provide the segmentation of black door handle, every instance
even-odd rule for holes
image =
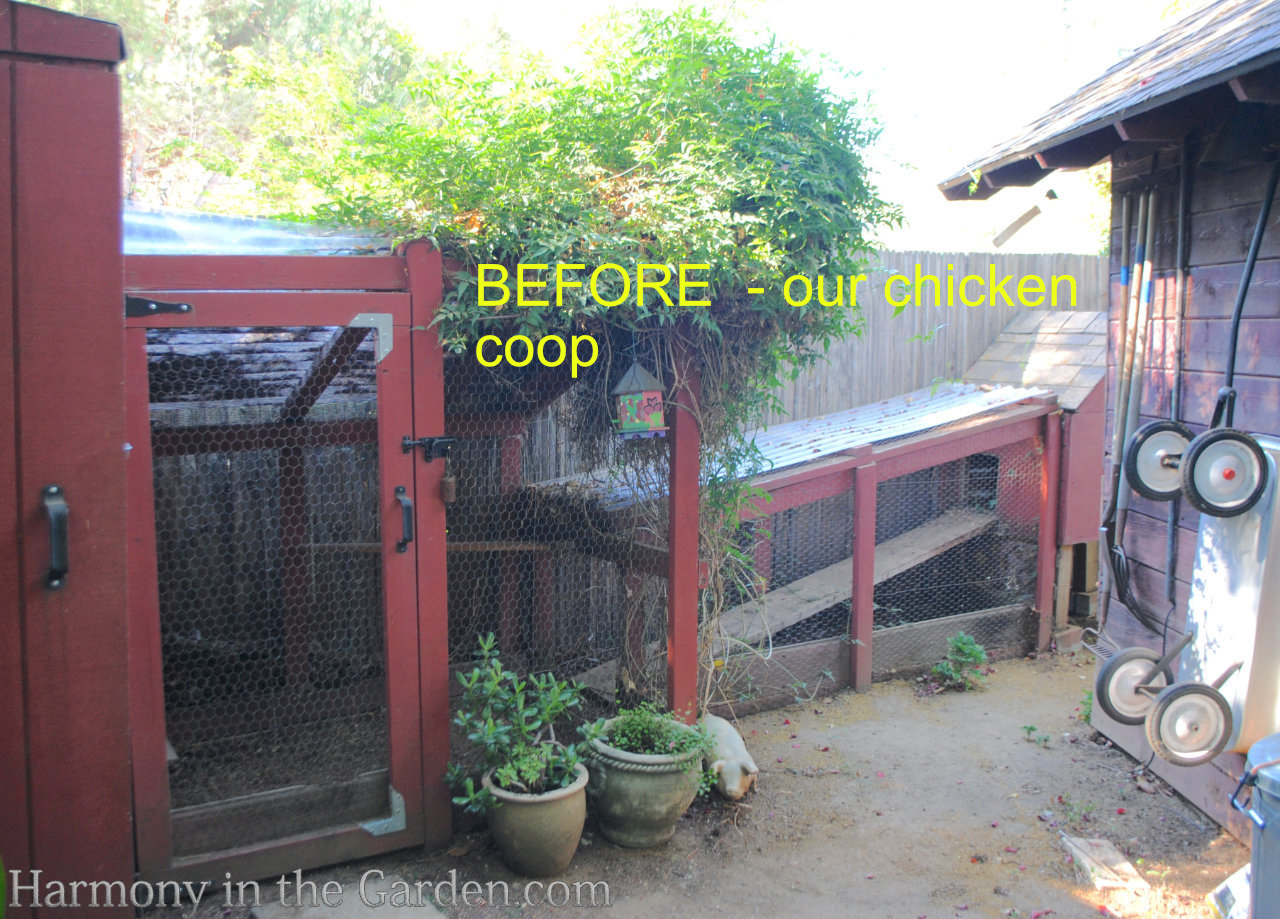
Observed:
[[[50,565],[45,582],[48,589],[60,589],[64,586],[69,569],[68,536],[68,525],[69,509],[63,490],[58,485],[49,485],[43,491],[43,502],[49,517],[50,533]]]
[[[395,495],[401,506],[402,514],[402,538],[397,542],[396,547],[397,552],[402,553],[406,552],[409,544],[414,540],[414,523],[413,504],[404,486],[396,486]]]

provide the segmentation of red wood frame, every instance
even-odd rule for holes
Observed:
[[[0,5],[0,102],[6,183],[0,311],[0,434],[7,442],[0,465],[6,559],[0,583],[0,730],[5,738],[0,759],[0,845],[9,871],[41,870],[45,881],[131,877],[133,868],[129,784],[129,714],[124,662],[127,643],[124,585],[125,433],[120,306],[120,208],[118,80],[111,68],[121,55],[119,31],[115,27],[6,2]],[[44,585],[50,561],[49,525],[41,494],[50,483],[62,486],[70,508],[68,531],[70,573],[59,591]],[[103,916],[127,916],[129,909],[102,909]],[[8,912],[26,918],[35,912],[24,905]]]
[[[440,299],[439,256],[422,242],[391,258],[131,257],[125,261],[128,276],[155,299],[192,304],[191,312],[127,319],[129,432],[132,445],[130,524],[131,673],[138,864],[142,876],[153,880],[229,871],[241,877],[260,877],[424,843],[441,844],[450,833],[448,794],[442,780],[448,757],[446,605],[443,599],[444,509],[439,494],[440,463],[428,464],[401,447],[401,438],[443,431],[442,354],[434,335],[423,334]],[[213,858],[173,859],[170,827],[157,592],[145,330],[151,327],[201,327],[346,325],[358,313],[391,313],[394,345],[378,366],[378,426],[352,433],[351,440],[378,438],[382,497],[383,587],[386,621],[387,691],[390,744],[390,783],[405,798],[406,828],[376,837],[357,827],[258,845]],[[416,501],[415,552],[398,553],[400,508],[393,491],[403,484]],[[385,291],[318,289],[358,283],[401,289]],[[284,280],[305,278],[308,291],[280,290]],[[173,280],[216,286],[216,290],[179,290]],[[208,430],[201,445],[215,449],[222,438]]]
[[[431,847],[443,845],[451,836],[450,793],[444,777],[450,756],[448,638],[448,598],[445,511],[442,489],[445,466],[444,461],[422,462],[414,462],[414,494],[420,528],[416,546],[417,578],[419,711],[421,720],[421,765],[425,843]],[[413,379],[413,436],[442,436],[445,430],[444,387],[444,353],[432,322],[444,295],[440,254],[424,241],[412,241],[398,251],[405,261],[411,294]]]
[[[1060,461],[1061,415],[1053,398],[1033,398],[949,430],[929,431],[882,446],[862,446],[838,455],[758,477],[753,483],[770,496],[753,500],[743,519],[763,517],[851,491],[854,499],[850,635],[852,684],[858,691],[870,686],[872,678],[872,654],[876,503],[877,483],[978,453],[1013,453],[1024,445],[1041,455],[1040,477],[1034,488],[1038,551],[1035,608],[1038,616],[1037,648],[1047,649],[1051,635]]]
[[[21,870],[31,867],[27,741],[24,691],[22,593],[16,569],[13,577],[0,578],[0,697],[8,701],[0,707],[0,735],[6,739],[0,748],[0,812],[10,816],[0,823],[0,849],[9,867]],[[0,183],[0,211],[4,216],[4,233],[0,248],[0,308],[0,438],[6,446],[0,454],[0,557],[17,561],[21,556],[17,485],[18,463],[15,448],[17,441],[17,395],[15,334],[13,192],[12,183]],[[12,176],[12,122],[10,105],[0,103],[0,169]],[[12,65],[7,60],[0,64],[0,100],[12,98]],[[27,918],[31,911],[21,907],[8,914]]]
[[[697,417],[700,379],[687,352],[681,351],[677,356],[678,365],[675,369],[677,383],[671,400],[668,435],[670,459],[668,542],[667,691],[669,710],[690,721],[697,718],[699,495],[700,432]]]

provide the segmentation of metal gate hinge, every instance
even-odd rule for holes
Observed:
[[[388,785],[391,813],[388,817],[368,821],[361,824],[361,828],[373,836],[380,836],[404,830],[406,826],[406,810],[403,796],[393,787]]]
[[[193,308],[190,303],[177,303],[167,302],[145,297],[125,295],[125,315],[128,319],[155,315],[192,312]]]
[[[406,435],[402,440],[402,451],[409,454],[417,447],[421,447],[423,451],[423,457],[426,462],[430,462],[438,458],[446,457],[456,438],[443,436],[433,437],[425,437],[414,440]]]

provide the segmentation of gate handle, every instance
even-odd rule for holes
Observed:
[[[43,491],[42,499],[49,518],[50,532],[50,565],[45,580],[46,588],[53,590],[61,589],[65,584],[66,577],[69,571],[68,534],[68,523],[69,509],[63,490],[57,485],[49,485]]]
[[[1280,759],[1270,761],[1259,764],[1250,770],[1246,770],[1242,776],[1230,800],[1231,805],[1237,810],[1247,815],[1260,830],[1265,830],[1266,822],[1263,816],[1255,809],[1250,806],[1251,802],[1247,803],[1239,800],[1239,796],[1246,786],[1252,789],[1256,783],[1259,770],[1280,764]]]
[[[402,538],[396,543],[396,551],[400,553],[407,552],[408,544],[414,540],[414,525],[413,504],[404,486],[395,486],[395,496],[401,506],[402,514]]]

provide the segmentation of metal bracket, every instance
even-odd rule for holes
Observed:
[[[361,823],[361,828],[373,836],[380,836],[404,830],[406,826],[406,810],[403,796],[393,787],[388,785],[390,801],[391,814],[387,817]]]
[[[375,346],[375,363],[379,363],[391,352],[393,345],[393,316],[389,313],[362,313],[357,315],[348,323],[348,327],[371,328],[375,330],[377,336]]]
[[[194,308],[188,303],[177,303],[167,302],[145,297],[125,295],[125,315],[128,319],[155,315],[191,313]]]
[[[415,439],[405,436],[402,440],[402,450],[406,453],[412,452],[415,447],[421,447],[423,451],[423,457],[426,462],[430,462],[438,458],[446,457],[456,438],[443,436]]]

